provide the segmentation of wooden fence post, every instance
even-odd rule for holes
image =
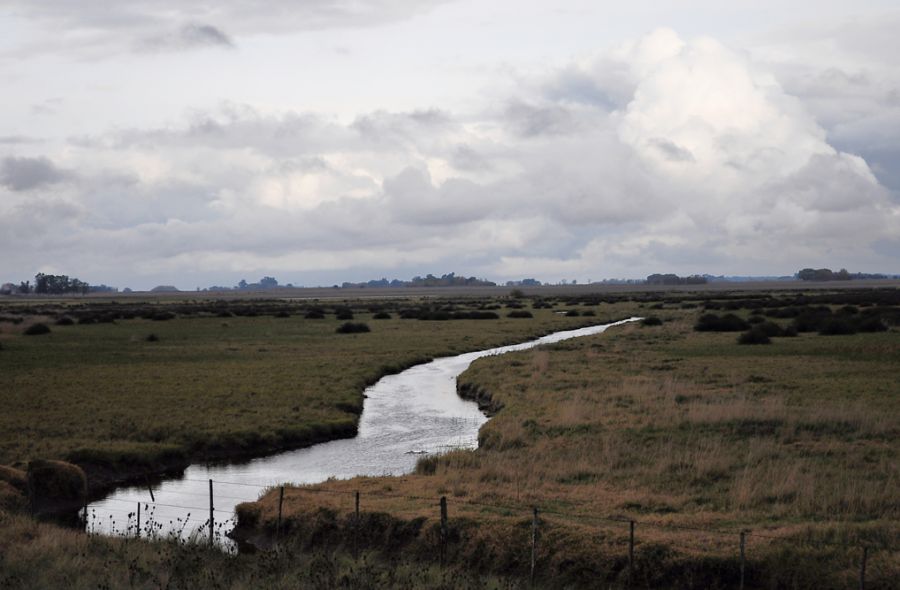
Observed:
[[[212,547],[214,543],[214,513],[213,490],[213,480],[209,478],[209,543]]]
[[[532,527],[531,552],[530,577],[531,586],[533,585],[535,576],[536,560],[537,537],[538,533],[538,508],[534,506],[533,511]]]
[[[740,590],[744,590],[745,576],[745,555],[746,535],[746,531],[740,531],[740,579],[739,586]]]
[[[141,537],[141,503],[140,500],[137,504],[136,523],[136,537],[139,538]]]
[[[865,590],[865,585],[866,565],[867,561],[868,547],[863,546],[862,551],[862,556],[860,566],[860,571],[859,586],[860,590]]]
[[[360,493],[357,489],[355,493],[355,508],[354,531],[354,556],[355,560],[358,560],[359,554],[359,550],[358,546],[359,542],[360,509]]]
[[[445,565],[446,554],[447,530],[447,501],[445,496],[440,497],[440,516],[441,520],[440,525],[440,567],[443,569]]]
[[[279,493],[278,514],[276,528],[276,538],[280,538],[280,534],[282,525],[282,516],[284,493],[284,488],[283,484],[280,488]]]
[[[634,557],[635,522],[635,520],[629,520],[629,538],[628,561],[628,582],[629,588],[633,583]]]

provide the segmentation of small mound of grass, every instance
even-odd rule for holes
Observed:
[[[745,345],[754,345],[771,344],[771,339],[760,324],[741,334],[738,338],[738,344]]]
[[[346,322],[340,326],[336,330],[336,332],[342,334],[359,333],[363,333],[370,332],[370,328],[367,324],[363,323]]]
[[[29,336],[40,335],[47,334],[51,332],[50,328],[46,324],[40,323],[35,323],[30,326],[24,330],[23,334]]]
[[[381,311],[383,312],[378,312],[373,315],[373,319],[380,320],[384,320],[391,319],[391,315],[389,313],[385,312]]]
[[[650,316],[641,320],[641,324],[644,326],[657,326],[662,325],[662,321],[659,317],[655,316]]]
[[[521,309],[517,309],[508,313],[506,317],[513,318],[533,318],[533,314],[530,311]]]

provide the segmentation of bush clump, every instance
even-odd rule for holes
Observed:
[[[59,326],[70,326],[75,324],[74,320],[67,316],[63,316],[56,320],[55,324]]]
[[[354,333],[363,333],[370,332],[370,328],[367,324],[363,323],[346,322],[336,329],[337,333],[345,334]]]
[[[771,339],[762,328],[758,325],[753,327],[749,330],[741,334],[738,338],[738,344],[745,345],[754,345],[771,344]]]
[[[36,505],[41,506],[57,506],[61,505],[82,506],[87,491],[86,478],[83,470],[76,465],[62,461],[40,460],[34,460],[29,463],[27,471],[27,486]]]
[[[354,316],[352,310],[348,308],[338,308],[335,312],[336,319],[341,320],[350,320],[354,319]]]
[[[378,312],[373,315],[373,319],[380,320],[384,320],[391,319],[392,316],[388,313],[383,311],[379,311],[381,312]]]
[[[819,335],[848,335],[855,334],[857,331],[856,326],[849,320],[842,318],[832,318],[822,324],[818,331]]]
[[[157,342],[159,341],[159,337],[155,334],[151,333],[144,339],[148,342]]]
[[[507,315],[508,318],[533,318],[533,314],[530,311],[522,309],[515,309],[517,310],[510,311]]]
[[[39,335],[47,334],[51,332],[50,328],[46,324],[40,323],[35,323],[30,326],[24,330],[23,334],[28,336]]]
[[[324,319],[325,317],[324,313],[320,310],[316,309],[311,309],[303,316],[307,319]]]
[[[663,324],[662,320],[656,316],[650,316],[641,320],[641,324],[644,326],[658,326]]]
[[[732,332],[748,330],[750,326],[747,322],[734,314],[729,313],[722,316],[710,313],[701,316],[694,327],[694,331]]]

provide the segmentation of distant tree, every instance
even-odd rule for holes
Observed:
[[[264,289],[269,289],[274,288],[278,286],[278,282],[274,277],[264,276],[259,282],[259,286]]]

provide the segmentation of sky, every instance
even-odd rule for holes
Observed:
[[[146,289],[162,284],[191,289],[274,276],[281,282],[307,286],[451,272],[502,281],[532,277],[548,282],[644,277],[652,273],[752,275],[789,275],[804,267],[846,268],[855,272],[900,272],[900,45],[900,8],[895,1],[773,0],[590,1],[464,0],[116,0],[0,0],[0,282],[27,280],[39,272],[70,275],[95,284]]]

